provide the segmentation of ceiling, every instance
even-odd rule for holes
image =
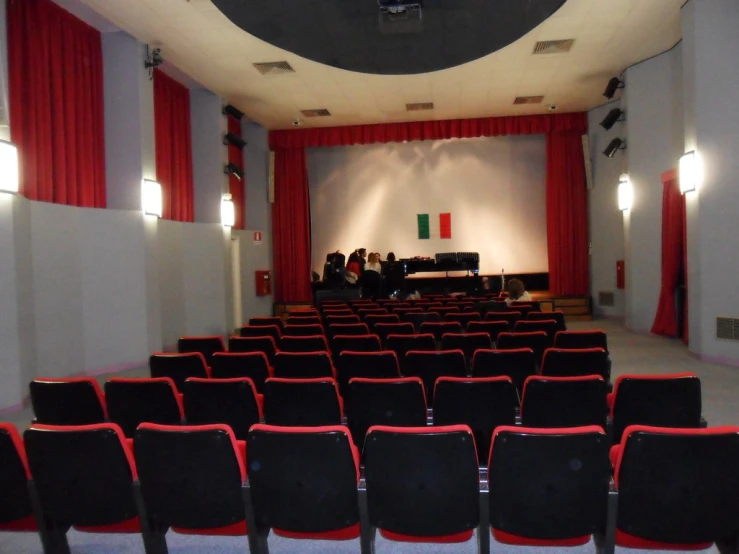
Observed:
[[[553,104],[558,112],[585,111],[605,101],[602,94],[608,79],[631,65],[671,48],[681,37],[680,7],[685,0],[569,0],[551,17],[508,46],[476,60],[444,70],[412,75],[381,75],[353,72],[315,62],[267,43],[235,26],[210,0],[78,0],[116,26],[146,43],[161,45],[164,58],[198,83],[216,92],[268,129],[291,128],[297,118],[306,127],[546,113]],[[570,53],[532,55],[536,41],[575,39]],[[287,61],[296,72],[282,75],[262,75],[252,63]],[[406,103],[434,102],[433,111],[406,112]],[[300,110],[328,108],[331,117],[303,118]],[[542,104],[513,105],[516,96],[544,96]],[[282,0],[281,4],[302,5],[303,0]]]

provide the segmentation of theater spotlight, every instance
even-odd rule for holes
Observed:
[[[614,138],[608,145],[603,152],[604,155],[609,158],[613,158],[617,151],[626,149],[626,143],[622,139],[618,138]]]
[[[223,141],[224,145],[231,145],[236,147],[242,150],[247,144],[247,142],[237,134],[228,132],[224,137]]]
[[[244,173],[241,167],[233,163],[230,163],[224,167],[224,174],[229,175],[234,175],[237,179],[242,180]]]
[[[229,104],[223,107],[222,112],[223,115],[227,115],[239,120],[244,116],[244,113],[239,110],[235,107]]]
[[[235,223],[235,206],[231,194],[224,194],[222,198],[221,207],[221,222],[224,227],[233,227]]]
[[[617,89],[624,88],[624,83],[618,77],[614,77],[609,80],[608,84],[603,94],[607,99],[612,99]]]
[[[625,120],[624,113],[621,109],[617,108],[613,108],[607,115],[600,124],[605,130],[610,130],[614,126],[616,122],[623,121]]]

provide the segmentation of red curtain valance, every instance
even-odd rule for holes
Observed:
[[[102,50],[100,33],[50,0],[10,0],[7,4],[7,35],[11,140],[18,146],[20,170],[20,192],[29,199],[85,207],[106,208],[105,148]]]
[[[271,150],[396,142],[407,140],[440,140],[456,138],[470,138],[490,136],[544,134],[559,131],[564,132],[569,131],[582,134],[588,132],[587,114],[578,112],[565,114],[520,116],[400,123],[272,131],[269,140]]]
[[[555,295],[588,295],[589,287],[587,198],[581,138],[587,131],[587,114],[582,113],[418,122],[272,131],[269,138],[270,148],[275,151],[273,222],[273,249],[275,284],[275,302],[307,302],[311,300],[310,272],[311,253],[309,188],[305,157],[305,148],[396,142],[408,140],[437,140],[491,136],[547,134],[547,217],[550,290]]]

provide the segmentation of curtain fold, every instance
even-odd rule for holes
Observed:
[[[246,175],[241,180],[232,174],[229,177],[229,191],[232,196],[235,209],[235,222],[234,229],[245,229],[245,183]],[[245,170],[243,151],[234,145],[228,145],[228,161],[237,165]],[[231,117],[227,117],[228,123],[228,132],[235,134],[241,137],[241,121]]]
[[[192,160],[190,102],[189,90],[178,82],[157,69],[154,73],[154,100],[156,177],[162,188],[163,204],[163,218],[191,223],[194,219],[194,194]]]
[[[275,200],[272,213],[273,227],[273,238],[274,294],[276,302],[310,302],[312,297],[310,273],[311,261],[310,209],[309,188],[306,164],[305,150],[301,148],[275,151]]]
[[[9,97],[11,129],[11,139],[18,147],[20,162],[20,192],[29,199],[85,207],[106,208],[104,110],[102,48],[100,33],[49,0],[8,0],[7,7]]]
[[[551,293],[558,295],[589,295],[587,198],[581,137],[587,130],[587,113],[565,114],[436,121],[272,131],[269,136],[270,147],[275,153],[275,203],[273,209],[273,219],[275,282],[275,302],[309,301],[311,297],[310,274],[310,210],[305,148],[396,142],[407,140],[435,140],[489,136],[547,134],[547,207],[548,229],[554,229],[554,235],[548,237]]]
[[[681,279],[681,273],[684,269],[683,259],[685,255],[686,242],[685,237],[685,223],[686,219],[685,198],[680,192],[677,179],[673,178],[665,181],[663,185],[662,230],[662,275],[660,295],[656,315],[651,332],[660,335],[675,337],[682,335],[679,329],[676,297],[677,289]]]

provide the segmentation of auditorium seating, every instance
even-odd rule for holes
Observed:
[[[352,378],[349,382],[346,398],[346,408],[347,424],[355,444],[362,450],[365,443],[365,436],[369,428],[374,425],[389,425],[399,427],[418,427],[427,425],[427,407],[425,391],[421,379],[416,377],[405,377],[392,379],[378,379]]]
[[[377,335],[336,335],[331,342],[332,353],[335,360],[344,351],[367,352],[376,352],[382,350],[380,340]]]
[[[462,328],[466,328],[469,323],[475,321],[480,321],[481,319],[480,314],[476,312],[467,312],[463,313],[448,313],[444,315],[444,322],[456,322],[460,324]]]
[[[454,313],[459,313],[460,311],[459,307],[455,306],[449,307],[448,305],[443,307],[430,307],[428,311],[431,313],[437,313],[444,318],[447,314]]]
[[[596,541],[612,545],[614,538],[613,526],[605,538],[608,516],[615,516],[615,497],[609,498],[610,465],[608,458],[608,444],[605,433],[599,426],[562,429],[539,429],[524,427],[498,427],[493,435],[488,466],[489,519],[494,539],[500,543],[521,546],[556,547],[572,547],[585,544],[596,534]]]
[[[222,337],[218,336],[185,336],[178,339],[178,353],[184,353],[197,352],[201,353],[204,357],[207,365],[210,365],[212,356],[216,352],[225,352],[226,348]]]
[[[230,352],[228,353],[216,353],[213,357],[211,371],[211,375],[213,379],[247,378],[251,380],[256,388],[257,393],[261,393],[263,386],[265,380],[272,375],[273,371],[266,354],[262,352],[242,352],[234,353]]]
[[[631,548],[665,550],[701,550],[710,548],[714,542],[719,543],[719,552],[736,552],[736,543],[739,530],[739,471],[739,427],[727,426],[705,429],[669,429],[657,427],[636,425],[626,428],[620,443],[611,450],[615,484],[618,490],[618,511],[616,541],[618,546]]]
[[[225,424],[230,426],[238,440],[246,440],[247,432],[252,425],[259,422],[261,416],[256,387],[250,379],[244,378],[220,379],[208,379],[190,378],[185,383],[183,400],[185,417],[189,425]]]
[[[324,323],[328,326],[339,324],[359,324],[360,320],[359,316],[352,314],[350,315],[329,315],[324,318]]]
[[[610,362],[607,352],[601,348],[571,349],[549,348],[545,351],[541,367],[541,374],[548,376],[579,376],[596,374],[602,377],[608,384],[610,380]]]
[[[329,352],[328,344],[325,337],[322,335],[300,336],[283,336],[280,342],[279,350],[283,352],[315,352],[322,351]]]
[[[442,350],[453,350],[458,349],[463,351],[468,365],[471,366],[475,351],[482,349],[491,349],[493,345],[490,336],[486,333],[445,333],[442,337],[441,346]]]
[[[284,326],[284,320],[280,317],[263,317],[253,317],[249,319],[249,326],[268,326],[275,325],[282,329]]]
[[[187,378],[191,377],[204,378],[209,378],[211,373],[202,354],[195,352],[186,354],[166,353],[156,353],[151,356],[149,360],[150,375],[152,378],[165,377],[169,377],[174,383],[177,390],[181,392]]]
[[[435,384],[438,378],[443,376],[452,377],[465,377],[467,373],[467,365],[463,350],[417,351],[410,350],[406,353],[403,374],[408,377],[419,377],[423,382],[427,397],[428,404],[432,404]]]
[[[0,532],[37,531],[38,527],[33,512],[28,489],[28,481],[31,477],[27,461],[25,449],[21,436],[13,425],[5,423],[0,423],[0,491],[2,491],[2,502],[0,502]]]
[[[321,325],[321,318],[317,315],[306,316],[304,315],[298,316],[291,314],[288,318],[286,324],[286,328],[290,326],[299,325]]]
[[[247,532],[243,487],[246,480],[246,450],[244,441],[237,441],[231,429],[225,425],[187,426],[178,427],[145,423],[136,432],[134,448],[144,512],[156,530],[171,527],[173,532],[201,535],[243,536]],[[250,537],[250,549],[257,552],[258,544]],[[208,551],[207,540],[202,539],[201,551]],[[182,463],[183,460],[196,460],[198,463]]]
[[[384,308],[356,308],[356,313],[360,318],[361,321],[366,322],[366,318],[371,315],[388,315],[388,310]]]
[[[522,425],[526,427],[549,428],[558,428],[596,425],[606,429],[607,409],[606,399],[607,391],[606,383],[602,377],[597,375],[570,377],[531,376],[526,379],[521,400],[520,416]]]
[[[36,506],[36,519],[45,523],[39,527],[45,552],[56,553],[70,552],[65,532],[73,525],[77,531],[100,533],[141,533],[143,519],[139,515],[134,495],[134,484],[138,476],[131,449],[118,426],[110,423],[69,427],[34,425],[23,434],[32,479],[28,489]],[[163,529],[160,537],[153,537],[151,533],[144,534],[144,542],[147,552],[163,553]]]
[[[268,552],[267,536],[271,528],[276,535],[295,539],[344,540],[358,538],[360,531],[357,491],[360,476],[358,451],[345,427],[339,426],[322,426],[309,429],[287,428],[260,424],[253,427],[247,441],[250,472],[246,498],[250,532],[259,543],[257,552]]]
[[[97,381],[92,378],[36,378],[29,385],[31,399],[36,423],[55,425],[81,425],[103,423],[108,417],[105,397]]]
[[[279,342],[281,335],[281,328],[275,325],[256,326],[250,325],[244,325],[239,330],[239,335],[242,337],[258,337],[269,336],[273,338],[277,344]]]
[[[381,323],[400,323],[400,317],[396,314],[369,314],[362,320],[367,324],[372,331],[375,325]]]
[[[356,377],[373,379],[396,378],[400,377],[399,361],[394,351],[363,352],[349,351],[342,351],[336,360],[337,378],[341,395],[346,396],[349,380]]]
[[[297,325],[289,324],[284,327],[281,342],[287,337],[298,337],[321,336],[325,334],[323,326],[319,324],[299,324]]]
[[[488,312],[484,320],[487,321],[504,321],[508,323],[511,327],[515,326],[516,322],[522,319],[522,313],[518,311],[502,311],[498,312]]]
[[[318,378],[292,379],[272,378],[265,381],[264,396],[264,419],[266,424],[293,427],[332,425],[340,425],[343,413],[342,399],[339,394],[336,382],[333,378]]]
[[[512,381],[507,377],[486,377],[482,378],[448,377],[442,376],[436,382],[433,394],[433,422],[435,426],[463,424],[470,427],[474,436],[479,461],[482,466],[486,463],[490,447],[490,439],[495,428],[502,425],[515,425],[516,413],[519,403],[518,394]]]
[[[373,327],[373,333],[379,337],[383,345],[386,346],[387,342],[387,337],[392,334],[395,335],[411,335],[415,334],[415,329],[411,323],[376,323]]]
[[[606,333],[601,330],[589,330],[585,331],[560,331],[555,335],[554,346],[556,348],[574,349],[591,348],[602,348],[608,353],[607,338]]]
[[[436,313],[414,312],[412,313],[408,313],[403,316],[403,321],[408,322],[414,325],[415,332],[420,334],[421,330],[421,325],[426,322],[441,322],[441,316]]]
[[[522,394],[525,381],[528,377],[536,374],[536,360],[533,350],[529,348],[521,349],[499,350],[477,350],[473,356],[471,371],[473,377],[486,377],[507,376],[511,378],[520,396]]]
[[[270,364],[273,364],[277,349],[275,340],[272,337],[267,336],[263,337],[231,337],[229,340],[229,353],[241,353],[260,352],[265,354]]]
[[[359,320],[359,316],[354,313],[351,309],[347,308],[345,309],[327,309],[322,312],[324,319],[333,318],[352,318],[353,321],[356,318],[357,323]]]
[[[487,528],[481,523],[478,466],[473,435],[468,426],[457,425],[440,427],[414,427],[402,429],[396,427],[374,426],[368,432],[364,453],[366,492],[369,522],[372,527],[378,528],[385,539],[413,542],[464,542],[472,538],[474,529],[479,527],[478,533],[487,535]]]
[[[529,312],[527,316],[527,320],[531,321],[550,320],[555,320],[557,323],[559,331],[566,331],[566,326],[564,313],[560,310],[555,310],[550,312],[543,312],[535,311]]]
[[[646,425],[679,428],[697,428],[704,424],[701,420],[702,405],[700,380],[696,374],[687,372],[675,374],[646,376],[642,375],[622,375],[616,380],[613,392],[607,396],[613,422],[613,441],[619,442],[624,431],[630,425]]]
[[[510,325],[504,321],[470,321],[467,325],[466,333],[487,333],[494,345],[498,339],[498,335],[502,333],[510,333],[511,329]]]
[[[519,333],[528,333],[541,331],[545,332],[548,338],[548,348],[553,345],[555,335],[559,331],[557,322],[553,319],[547,320],[523,320],[523,319],[516,322],[514,326],[514,332]]]
[[[370,334],[368,325],[364,323],[350,323],[346,324],[331,324],[328,328],[328,337],[330,341],[335,335],[366,335]]]
[[[490,313],[499,312],[506,312],[510,310],[507,305],[504,301],[491,300],[487,301],[481,302],[476,306],[484,321]]]
[[[528,315],[531,311],[540,311],[538,305],[535,306],[532,302],[527,302],[523,303],[514,301],[509,304],[509,309],[521,312],[523,319],[526,319]]]
[[[428,351],[432,351],[436,350],[436,342],[432,334],[421,334],[417,335],[390,335],[386,338],[385,345],[385,349],[394,351],[397,355],[401,366],[401,374],[404,370],[405,358],[406,353],[411,350]]]
[[[294,378],[298,379],[328,377],[335,378],[335,372],[330,355],[327,351],[297,352],[281,351],[276,354],[273,368],[274,377],[281,378]]]
[[[544,331],[537,331],[535,332],[525,332],[501,333],[496,344],[497,348],[502,350],[528,348],[532,349],[534,353],[537,366],[541,365],[545,350],[550,346],[550,339]]]
[[[429,333],[433,335],[435,341],[439,342],[442,340],[442,336],[447,333],[462,333],[462,326],[457,322],[425,322],[421,324],[420,331],[421,334]]]
[[[182,395],[178,393],[173,381],[165,377],[160,378],[110,378],[105,385],[105,394],[108,407],[109,420],[119,426],[126,437],[132,438],[139,424],[146,422],[174,425],[179,425],[184,419],[184,412],[182,404]]]

